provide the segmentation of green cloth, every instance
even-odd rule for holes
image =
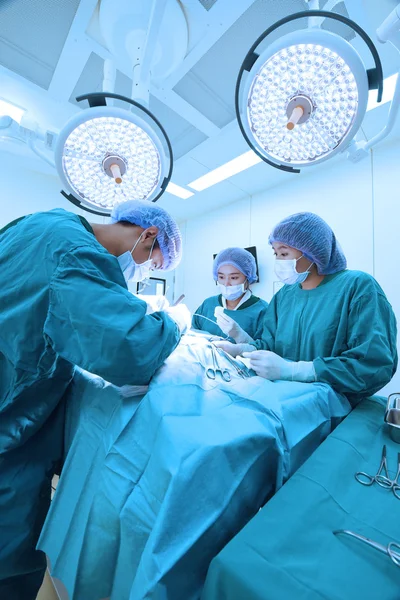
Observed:
[[[16,225],[25,218],[27,217],[23,216],[16,219],[9,223],[0,230],[0,236],[8,230]]]
[[[34,545],[44,517],[42,508],[49,488],[54,463],[60,458],[60,449],[55,447],[51,431],[48,444],[43,441],[49,419],[53,416],[73,375],[75,364],[116,385],[146,384],[176,346],[180,338],[177,326],[164,312],[146,316],[147,305],[128,291],[117,259],[98,243],[87,220],[61,209],[45,212],[32,214],[5,228],[0,236],[0,304],[1,308],[0,355],[0,598],[2,594],[1,581],[23,572],[28,574],[38,567]],[[61,419],[57,435],[61,440],[63,423]],[[41,491],[44,485],[47,493]]]
[[[92,227],[90,224],[83,216],[77,215],[82,224],[88,232],[93,234],[94,236],[94,232]]]
[[[257,348],[274,352],[285,359],[296,361],[313,361],[318,381],[330,384],[337,392],[344,393],[354,406],[362,398],[373,394],[384,387],[392,378],[397,368],[397,353],[396,344],[397,328],[394,313],[384,293],[374,278],[363,272],[346,270],[326,277],[318,287],[312,290],[303,290],[300,285],[285,285],[273,298],[266,313],[261,339],[256,340]]]
[[[18,218],[9,223],[0,230],[0,236],[12,227],[13,227],[27,217],[32,215],[27,215]],[[94,234],[93,228],[92,228],[90,224],[83,216],[77,215],[77,216],[86,230],[93,234]]]
[[[262,329],[262,323],[269,303],[253,295],[236,310],[225,309],[224,311],[227,315],[238,323],[247,334],[254,338],[258,332],[261,333]],[[195,312],[192,321],[192,327],[199,330],[204,331],[217,336],[226,337],[217,324],[214,313],[215,307],[222,306],[222,295],[208,297]],[[196,314],[202,315],[213,321],[213,323],[206,319],[196,316]]]
[[[222,551],[211,563],[201,600],[398,600],[400,596],[400,569],[386,556],[348,536],[334,536],[332,532],[338,529],[348,529],[387,546],[390,541],[400,542],[400,503],[391,492],[376,485],[365,487],[356,481],[354,476],[359,470],[375,475],[379,466],[383,444],[387,445],[388,464],[391,478],[395,476],[399,446],[390,439],[383,421],[384,407],[373,399],[363,401],[327,439],[267,504]]]

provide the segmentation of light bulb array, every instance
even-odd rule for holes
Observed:
[[[95,204],[108,209],[112,208],[116,203],[131,199],[147,199],[158,184],[160,177],[160,158],[158,150],[149,135],[140,127],[130,121],[115,117],[105,117],[95,117],[80,124],[71,132],[65,141],[63,159],[63,167],[65,175],[70,185],[81,197],[89,202],[95,197]],[[103,161],[110,155],[118,156],[126,164],[126,173],[121,177],[123,182],[119,183],[104,170]]]
[[[247,116],[250,127],[257,142],[263,151],[278,161],[300,164],[309,162],[330,153],[343,140],[353,123],[358,107],[358,90],[355,78],[348,64],[336,52],[320,45],[308,44],[297,44],[282,49],[269,58],[262,66],[254,78],[247,100]],[[287,107],[292,98],[299,95],[303,95],[309,98],[313,107],[310,117],[303,123],[297,125],[288,131]]]

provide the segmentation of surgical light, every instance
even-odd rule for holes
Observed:
[[[287,171],[298,172],[294,167],[302,167],[322,162],[348,146],[360,127],[367,108],[369,89],[378,88],[378,102],[382,95],[382,67],[374,45],[365,32],[355,23],[345,17],[324,11],[310,10],[287,17],[278,22],[261,35],[249,51],[241,67],[236,85],[235,104],[239,126],[246,140],[257,155],[271,165]],[[289,33],[272,43],[259,55],[254,51],[272,31],[293,20],[311,16],[318,16],[335,19],[345,23],[357,32],[367,44],[375,60],[375,68],[367,71],[357,52],[347,41],[336,34],[315,27]],[[249,71],[246,82],[242,85],[244,71]]]
[[[97,93],[77,98],[78,101],[88,99],[90,107],[71,118],[58,136],[55,152],[56,165],[60,176],[69,194],[63,193],[73,203],[90,212],[105,215],[110,213],[115,204],[132,199],[155,201],[165,190],[171,178],[173,161],[171,144],[165,131],[157,119],[143,106],[128,98],[110,93]],[[135,112],[106,105],[105,98],[114,98],[125,101],[135,108]]]
[[[375,92],[370,92],[369,96],[367,108],[367,112],[376,108],[379,106],[392,101],[394,96],[398,77],[398,73],[394,73],[393,75],[389,76],[384,79],[384,89],[381,102],[379,104],[377,101]]]

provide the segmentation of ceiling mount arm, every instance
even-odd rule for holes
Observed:
[[[141,103],[148,107],[149,103],[150,89],[151,69],[158,37],[166,6],[167,0],[153,0],[149,15],[147,30],[141,41],[132,40],[128,51],[131,57],[132,63],[132,98],[141,101]]]

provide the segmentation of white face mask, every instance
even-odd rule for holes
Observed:
[[[119,263],[125,279],[126,283],[131,282],[140,282],[149,278],[152,264],[151,256],[155,241],[154,239],[149,255],[149,259],[142,263],[138,264],[133,260],[132,254],[140,240],[143,234],[142,232],[131,251],[128,251],[117,257]]]
[[[235,300],[239,298],[246,292],[244,283],[231,286],[226,286],[218,282],[217,284],[221,294],[223,295],[226,300]]]
[[[275,259],[275,273],[280,280],[287,285],[291,285],[304,282],[308,276],[311,268],[314,263],[312,263],[306,271],[302,273],[298,273],[296,269],[297,261],[301,259],[303,255],[297,259],[289,260]]]

